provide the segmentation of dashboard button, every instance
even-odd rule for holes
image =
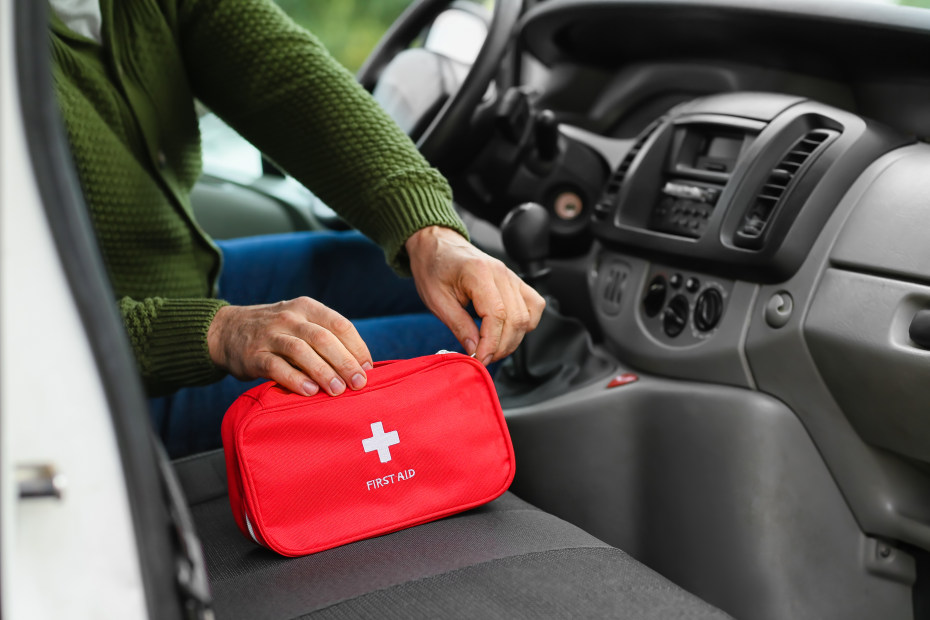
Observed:
[[[670,286],[675,289],[679,289],[682,285],[684,280],[682,275],[678,273],[670,275],[669,282]]]
[[[646,315],[651,318],[659,314],[665,302],[668,286],[665,276],[657,275],[650,283],[642,303]]]
[[[766,306],[765,311],[765,319],[769,326],[776,329],[783,327],[789,322],[793,313],[794,305],[792,296],[787,291],[780,291],[772,296]]]
[[[700,294],[695,305],[694,319],[695,327],[702,332],[707,332],[712,330],[719,324],[723,311],[723,298],[720,292],[714,288],[709,288]]]
[[[700,288],[700,281],[694,277],[690,277],[687,281],[685,286],[687,291],[692,293],[696,293]]]

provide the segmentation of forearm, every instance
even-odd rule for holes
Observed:
[[[451,190],[442,176],[425,162],[409,139],[344,69],[334,61],[314,37],[291,22],[272,2],[264,0],[189,0],[180,4],[181,38],[188,69],[196,94],[222,117],[384,249],[393,265],[404,268],[401,250],[404,240],[421,227],[434,224],[466,232],[451,206]]]

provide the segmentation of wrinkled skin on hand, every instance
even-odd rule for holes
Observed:
[[[366,371],[372,368],[371,354],[352,323],[337,312],[308,296],[266,305],[221,307],[206,334],[209,353],[215,364],[239,379],[246,380],[262,377],[274,380],[293,392],[310,396],[322,390],[329,395],[340,395],[348,388],[359,390],[367,383]],[[498,260],[486,255],[453,230],[432,225],[417,232],[405,243],[418,293],[428,308],[450,328],[465,350],[486,365],[507,356],[516,349],[526,332],[536,328],[545,305],[541,296]],[[482,321],[479,329],[465,308],[470,301]]]
[[[349,386],[354,389],[363,388],[367,380],[365,370],[372,367],[371,355],[352,323],[337,312],[308,296],[267,305],[245,306],[225,306],[218,311],[208,331],[207,342],[211,357],[217,365],[239,379],[246,380],[263,377],[276,381],[293,392],[306,395],[316,394],[321,388],[330,395],[339,395]]]
[[[450,328],[466,351],[486,365],[512,353],[522,340],[524,334],[537,326],[545,305],[543,298],[500,261],[482,252],[453,230],[435,226],[422,229],[409,238],[405,245],[418,292],[427,307]],[[464,308],[470,300],[482,321],[480,331]]]

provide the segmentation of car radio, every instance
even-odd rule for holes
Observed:
[[[663,181],[647,225],[649,229],[686,237],[699,238],[706,230],[713,210],[739,158],[754,138],[756,134],[715,125],[696,123],[682,123],[674,129],[668,164],[662,172]]]

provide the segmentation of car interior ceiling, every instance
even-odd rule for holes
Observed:
[[[497,83],[495,106],[479,106],[467,160],[443,166],[480,244],[499,249],[550,302],[543,323],[495,376],[519,463],[512,490],[484,508],[299,559],[283,559],[241,537],[229,510],[223,453],[212,452],[169,463],[147,429],[145,400],[94,242],[49,82],[31,77],[48,73],[44,3],[17,4],[23,110],[46,211],[105,382],[127,477],[151,618],[172,618],[213,608],[219,618],[368,617],[919,618],[930,612],[930,432],[925,375],[930,344],[930,212],[926,197],[930,192],[930,55],[930,15],[877,6],[838,16],[831,2],[791,2],[772,7],[730,1],[552,1],[535,3],[518,21],[520,71]],[[298,229],[309,225],[279,198],[246,186],[235,192],[200,186],[204,205],[241,200],[246,228]]]

